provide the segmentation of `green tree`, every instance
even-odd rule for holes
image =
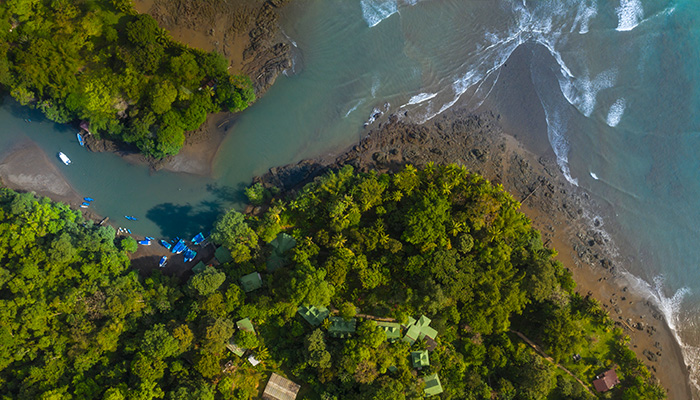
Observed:
[[[192,276],[189,281],[188,286],[200,296],[206,296],[214,292],[224,283],[226,276],[224,272],[222,272],[211,266],[207,266],[205,270]]]
[[[239,212],[234,210],[230,210],[219,219],[215,224],[211,234],[211,240],[228,248],[236,262],[243,262],[251,259],[251,249],[257,249],[257,245],[258,237],[254,230],[249,227],[245,220],[245,216]]]

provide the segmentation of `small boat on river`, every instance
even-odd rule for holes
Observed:
[[[79,131],[76,135],[77,135],[78,143],[79,141],[80,146],[84,146],[85,144],[82,136]]]
[[[128,220],[135,221],[139,220],[135,217],[131,216],[126,216],[124,217]]]
[[[95,200],[94,199],[89,197],[84,197],[83,200],[87,202],[91,202]]]
[[[170,250],[172,246],[173,245],[166,241],[161,239],[160,242],[161,245],[167,249]]]
[[[82,205],[86,207],[89,207],[90,203],[86,202],[82,202]]]
[[[196,256],[197,254],[198,253],[194,251],[188,248],[187,248],[184,254],[184,262],[188,262],[193,260]]]
[[[160,259],[159,263],[159,267],[161,267],[161,268],[165,266],[167,262],[167,256],[164,256]]]
[[[188,248],[187,247],[184,240],[180,239],[173,247],[171,251],[172,253],[179,254],[186,250]]]
[[[142,245],[149,246],[151,245],[151,241],[146,239],[138,241],[138,244]]]
[[[72,163],[70,159],[62,152],[59,152],[58,155],[59,159],[66,165],[70,165]]]
[[[205,239],[205,238],[201,232],[197,234],[191,241],[194,245],[198,245],[204,241]]]

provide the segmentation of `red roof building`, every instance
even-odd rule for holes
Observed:
[[[620,382],[614,369],[610,369],[602,374],[598,375],[596,380],[593,381],[593,384],[596,390],[601,393],[606,392],[611,389]]]

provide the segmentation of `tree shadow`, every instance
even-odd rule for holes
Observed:
[[[195,207],[189,204],[182,205],[178,205],[171,203],[163,203],[156,206],[147,211],[146,217],[155,223],[160,227],[162,233],[167,237],[173,237],[178,236],[188,240],[199,232],[203,232],[206,236],[210,230],[215,220],[223,211],[220,203],[212,201],[204,201]]]

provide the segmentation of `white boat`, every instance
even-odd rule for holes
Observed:
[[[58,154],[59,159],[66,165],[70,165],[72,163],[71,161],[64,153],[60,152]]]

